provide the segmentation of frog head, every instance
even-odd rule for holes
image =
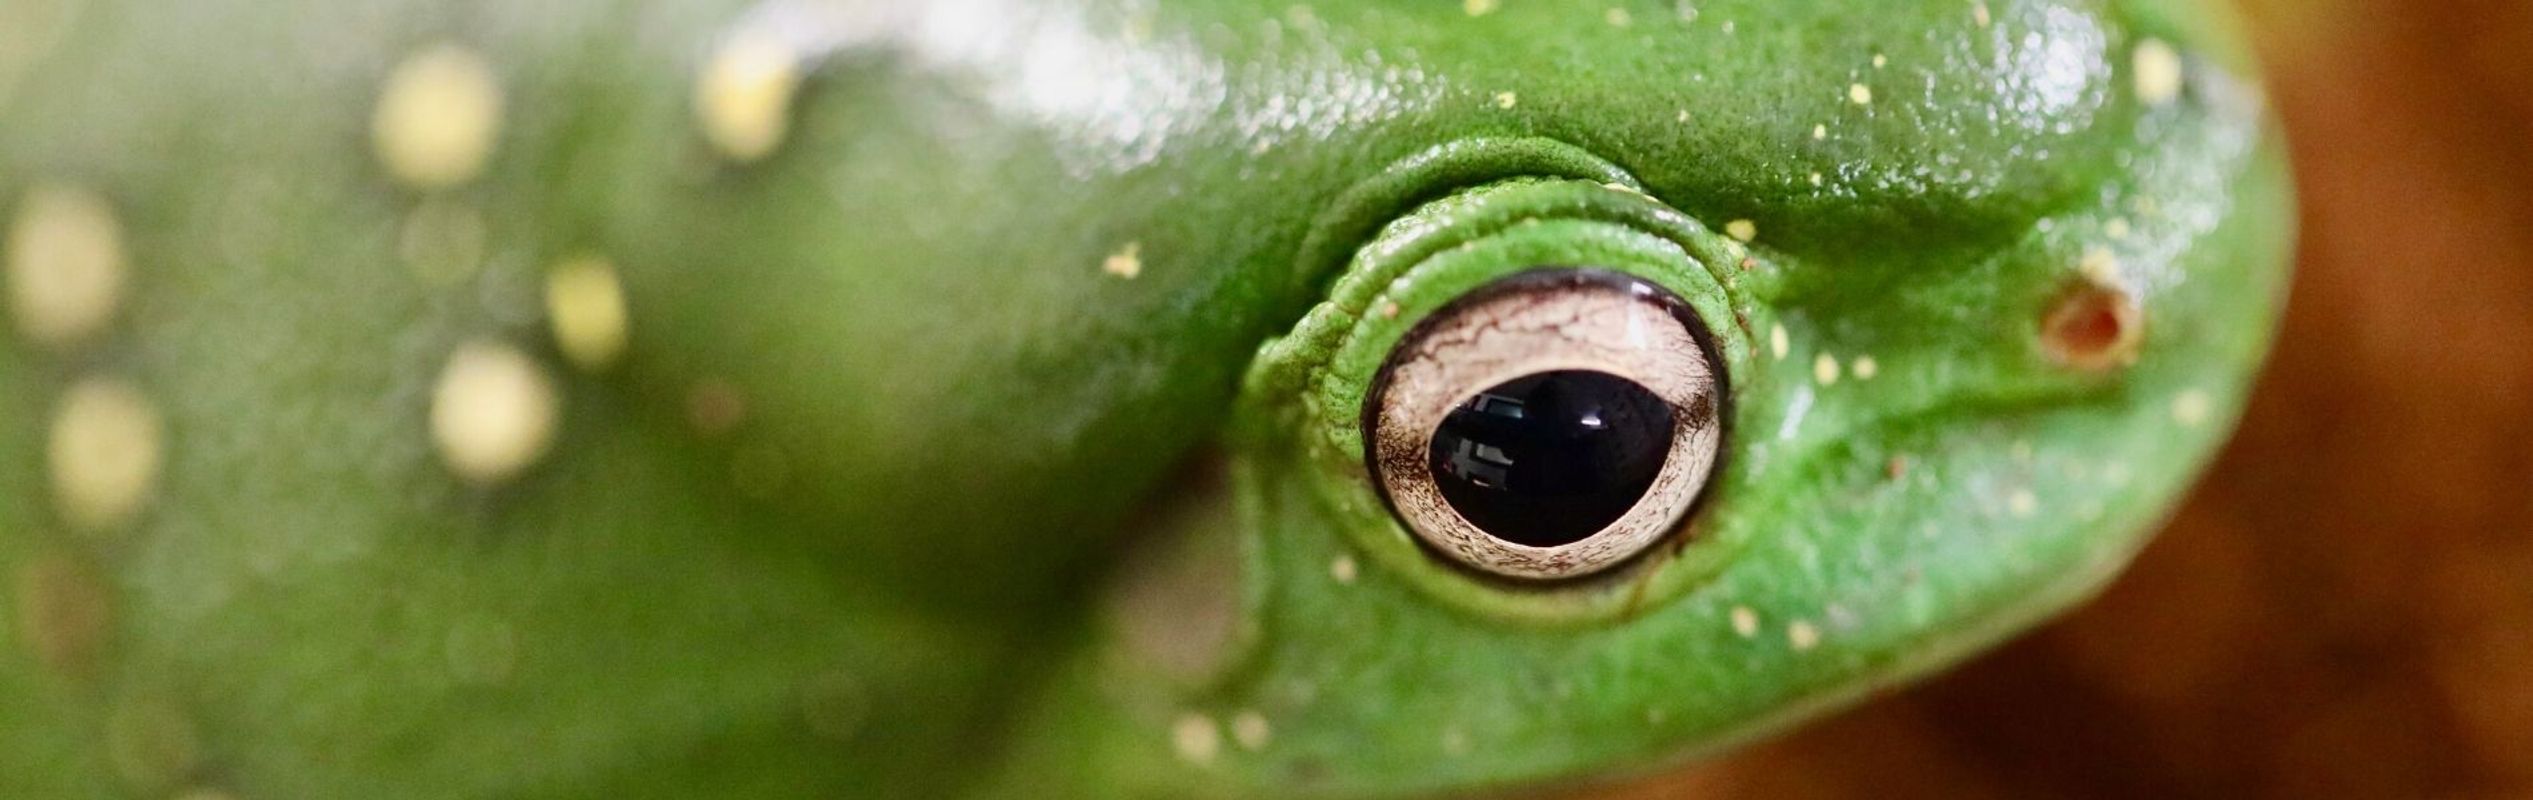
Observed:
[[[1497,789],[1639,769],[1714,752],[1947,665],[2085,598],[2124,564],[2223,437],[2267,342],[2282,286],[2287,190],[2256,90],[2221,26],[2178,4],[1986,0],[1626,3],[887,2],[434,4],[27,2],[2,49],[0,160],[10,324],[0,375],[0,564],[12,603],[0,643],[0,795],[979,797],[1398,796]]]

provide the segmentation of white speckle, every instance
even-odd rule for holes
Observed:
[[[2018,518],[2030,518],[2038,512],[2039,502],[2037,497],[2030,489],[2017,489],[2009,495],[2008,502],[2009,513]]]
[[[1464,12],[1469,16],[1474,17],[1484,16],[1495,12],[1499,7],[1499,0],[1464,0],[1463,5]]]
[[[1737,219],[1726,223],[1725,230],[1728,236],[1743,243],[1753,242],[1758,234],[1757,227],[1754,221],[1747,219]]]
[[[1859,105],[1869,105],[1873,100],[1873,91],[1868,85],[1861,83],[1854,83],[1847,89],[1847,97],[1853,103]]]
[[[613,365],[626,348],[628,337],[628,313],[623,289],[614,266],[602,257],[586,256],[561,264],[548,273],[546,289],[547,313],[560,351],[575,365],[587,372],[600,372]]]
[[[164,435],[160,415],[141,391],[118,379],[88,377],[63,392],[50,433],[48,453],[54,495],[61,517],[73,526],[93,533],[125,527],[140,512],[155,483],[163,462]]]
[[[1143,268],[1143,262],[1141,256],[1141,242],[1128,242],[1119,250],[1104,259],[1101,268],[1104,273],[1123,279],[1132,280],[1139,276]]]
[[[1358,576],[1358,567],[1355,561],[1351,556],[1341,555],[1330,561],[1329,572],[1331,578],[1340,584],[1347,585],[1353,584]]]
[[[1194,764],[1207,765],[1212,764],[1219,754],[1221,744],[1219,731],[1213,721],[1204,715],[1190,714],[1179,718],[1172,727],[1172,742],[1179,757]]]
[[[1823,353],[1816,357],[1813,367],[1813,375],[1816,382],[1825,387],[1836,384],[1841,378],[1841,368],[1839,360],[1831,354]]]
[[[1518,96],[1516,92],[1506,91],[1494,95],[1494,103],[1498,108],[1509,110],[1515,108],[1518,103]]]
[[[441,373],[429,418],[434,441],[444,461],[457,476],[482,486],[506,481],[544,457],[559,423],[559,394],[541,367],[510,345],[479,340],[458,347]]]
[[[1873,356],[1858,356],[1852,363],[1850,370],[1858,381],[1870,381],[1878,377],[1879,367],[1878,362]]]
[[[1773,358],[1781,361],[1789,355],[1791,345],[1789,331],[1781,324],[1776,324],[1771,327],[1769,338],[1770,348]]]
[[[1787,641],[1796,652],[1809,651],[1818,645],[1821,635],[1819,630],[1812,622],[1805,620],[1798,620],[1789,624],[1786,630]]]
[[[2177,422],[2187,427],[2199,427],[2207,423],[2212,413],[2212,399],[2206,392],[2198,390],[2191,390],[2180,393],[2173,399],[2170,410],[2172,418]]]
[[[802,80],[802,55],[786,41],[764,31],[744,30],[723,40],[698,78],[693,105],[706,139],[724,156],[739,163],[755,162],[774,152],[788,135],[793,100]]]
[[[2184,83],[2185,67],[2182,57],[2168,44],[2158,39],[2147,39],[2137,45],[2132,55],[2132,66],[2135,92],[2141,101],[2150,106],[2162,106],[2170,103],[2179,97]]]
[[[1272,735],[1272,730],[1267,718],[1255,711],[1244,711],[1235,715],[1230,724],[1233,738],[1242,748],[1252,751],[1260,750],[1268,744]]]
[[[423,190],[447,189],[470,181],[480,174],[494,148],[502,122],[503,93],[492,66],[472,50],[442,43],[417,52],[398,65],[388,78],[373,117],[373,137],[378,156],[391,174],[411,187]]]
[[[1754,637],[1758,632],[1760,627],[1760,619],[1754,610],[1745,606],[1732,608],[1730,615],[1732,628],[1736,634],[1744,638]]]
[[[109,201],[87,188],[68,185],[38,185],[22,198],[9,233],[6,260],[8,308],[20,333],[38,343],[59,348],[93,337],[109,324],[122,300],[127,268],[120,227]]]

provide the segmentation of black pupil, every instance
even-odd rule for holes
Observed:
[[[1638,383],[1599,371],[1556,371],[1524,377],[1481,392],[1461,404],[1440,424],[1429,445],[1432,471],[1441,493],[1464,518],[1492,536],[1526,546],[1555,547],[1584,540],[1624,515],[1641,498],[1661,471],[1672,444],[1674,421],[1670,404]]]

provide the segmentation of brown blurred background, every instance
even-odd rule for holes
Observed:
[[[2526,0],[2253,0],[2247,8],[2293,148],[2304,202],[2300,267],[2277,353],[2237,437],[2168,531],[2098,603],[1954,673],[1718,762],[1593,796],[1615,800],[1681,797],[2533,797],[2533,3]]]

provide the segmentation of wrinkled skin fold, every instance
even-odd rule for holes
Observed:
[[[0,797],[482,797],[1391,797],[1497,790],[1653,767],[1725,747],[1943,666],[2084,598],[2124,564],[2223,436],[2267,344],[2283,285],[2289,192],[2253,77],[2219,23],[2182,3],[2008,0],[1505,3],[1048,0],[517,3],[15,0],[0,12],[0,209],[22,224],[47,186],[101,197],[127,265],[121,293],[98,331],[54,342],[14,311],[0,373]],[[1365,474],[1361,406],[1388,353],[1421,317],[1494,279],[1544,264],[1587,265],[1653,281],[1686,300],[1712,330],[1731,398],[1720,465],[1685,527],[1655,552],[1588,581],[1514,586],[1447,565],[1408,538]],[[499,92],[481,166],[434,183],[381,156],[381,93],[412,56],[445,46],[477,58]],[[490,340],[521,354],[551,385],[551,443],[489,480],[455,467],[433,418],[453,352]],[[132,388],[157,424],[150,477],[130,511],[87,520],[54,451],[65,396],[101,377]],[[596,255],[621,279],[626,337],[620,358],[586,369],[544,296],[554,266]],[[2052,306],[2079,290],[2110,291],[2138,312],[2111,364],[2071,365],[2043,330]],[[797,86],[710,80],[738,45],[767,47]],[[781,132],[751,151],[749,103],[769,96]]]

